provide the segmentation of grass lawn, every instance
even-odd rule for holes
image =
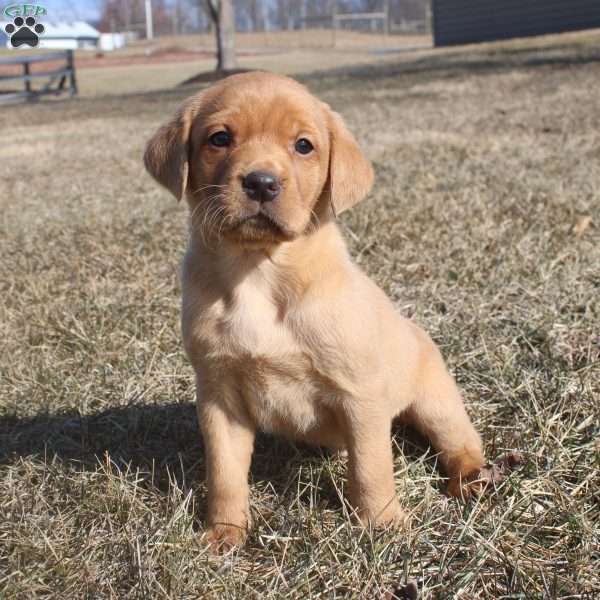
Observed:
[[[422,598],[499,599],[600,598],[600,34],[596,33],[388,57],[300,77],[310,88],[342,113],[376,166],[376,184],[368,200],[340,220],[355,260],[387,291],[400,311],[422,324],[439,344],[464,393],[468,409],[483,437],[489,458],[518,449],[526,461],[495,493],[466,505],[446,496],[434,453],[410,430],[394,434],[397,492],[413,521],[407,532],[365,531],[354,526],[344,503],[345,460],[268,436],[259,438],[251,470],[252,508],[256,525],[245,548],[224,557],[211,556],[200,541],[204,500],[203,453],[194,410],[193,373],[183,354],[179,330],[179,266],[186,239],[186,211],[146,176],[140,157],[149,134],[196,88],[170,88],[181,78],[169,75],[194,63],[81,70],[83,97],[0,107],[0,290],[0,598],[186,598],[391,599],[408,580],[416,580]],[[302,69],[290,54],[251,64],[299,73],[332,66],[322,51],[304,52]]]

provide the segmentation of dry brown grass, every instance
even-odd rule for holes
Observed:
[[[185,241],[185,212],[145,176],[140,158],[146,137],[191,90],[73,100],[2,108],[0,159],[0,283],[3,301],[0,310],[0,596],[4,598],[380,598],[412,577],[425,598],[598,598],[600,594],[600,443],[600,95],[600,43],[562,42],[549,47],[510,44],[339,71],[305,78],[310,88],[342,112],[376,164],[377,181],[370,199],[342,220],[355,259],[386,289],[400,310],[422,323],[440,344],[465,393],[467,404],[492,456],[519,448],[527,463],[494,494],[467,506],[445,496],[432,451],[408,431],[395,435],[397,488],[403,504],[413,512],[413,526],[404,534],[362,531],[352,526],[342,502],[344,461],[266,436],[260,438],[252,468],[252,507],[257,525],[246,548],[224,558],[210,557],[202,544],[203,456],[193,409],[193,377],[180,347],[178,267]]]

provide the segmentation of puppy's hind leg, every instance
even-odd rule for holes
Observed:
[[[406,420],[430,440],[435,449],[440,452],[440,460],[449,478],[448,493],[454,496],[466,498],[473,492],[479,492],[488,482],[479,481],[479,474],[485,462],[481,439],[470,420],[455,382],[447,370],[438,349],[428,340],[422,366],[419,389],[416,399],[403,416]]]

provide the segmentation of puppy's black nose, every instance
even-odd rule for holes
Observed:
[[[247,196],[253,200],[260,202],[266,202],[274,200],[279,194],[281,190],[281,185],[278,178],[274,175],[268,172],[262,171],[254,171],[245,176],[242,181],[242,186]]]

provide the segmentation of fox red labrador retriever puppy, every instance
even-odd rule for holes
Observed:
[[[401,524],[405,517],[394,491],[391,421],[400,415],[430,439],[449,478],[449,493],[465,497],[495,476],[485,469],[481,441],[466,412],[461,397],[436,346],[422,329],[397,314],[385,294],[352,262],[334,218],[366,197],[373,180],[373,169],[339,115],[290,78],[262,72],[233,75],[189,99],[172,120],[158,130],[148,144],[144,161],[149,172],[177,198],[186,197],[190,210],[190,238],[183,270],[182,328],[185,347],[196,373],[199,420],[205,444],[208,488],[207,537],[217,547],[244,543],[250,523],[248,474],[256,430],[278,432],[295,439],[325,447],[348,450],[350,498],[362,523]]]

